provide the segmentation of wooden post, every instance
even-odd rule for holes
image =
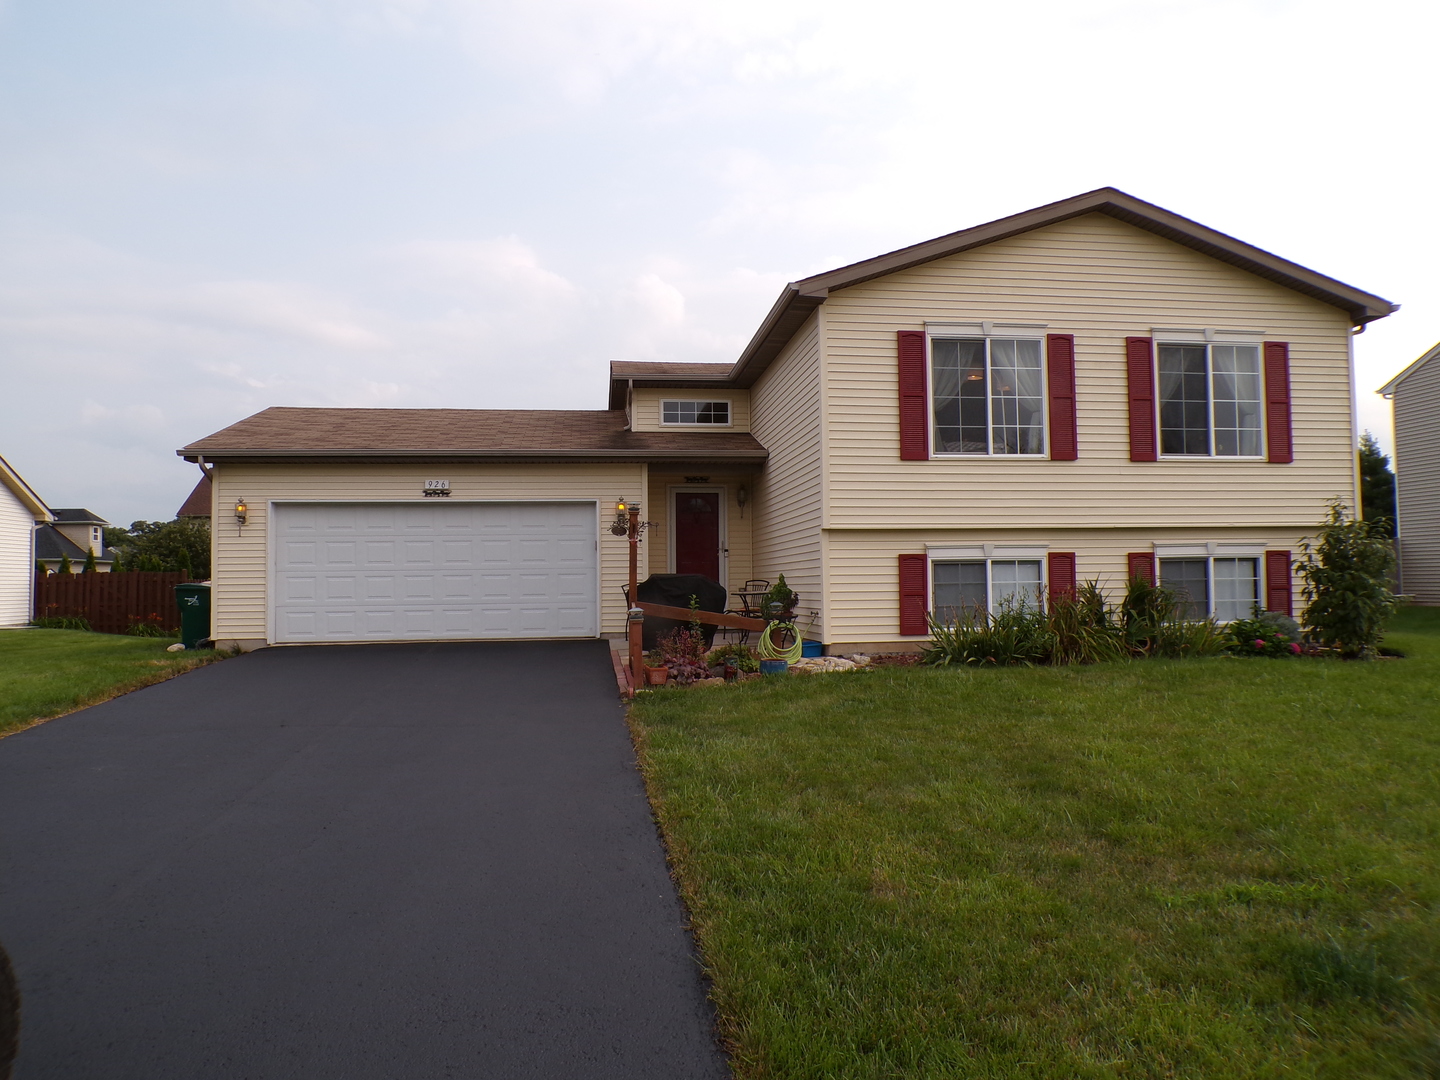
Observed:
[[[638,551],[641,531],[639,506],[630,505],[629,510],[628,541],[629,545],[629,610],[627,614],[627,629],[630,667],[633,687],[637,689],[645,685],[642,633],[644,614],[638,607]]]

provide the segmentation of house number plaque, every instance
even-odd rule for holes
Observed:
[[[425,480],[422,495],[428,498],[443,498],[450,497],[451,493],[448,480]]]

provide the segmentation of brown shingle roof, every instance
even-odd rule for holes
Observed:
[[[646,362],[610,361],[611,378],[644,377],[663,377],[668,378],[692,376],[703,379],[724,379],[734,366],[730,363]]]
[[[625,430],[625,414],[620,411],[300,408],[277,407],[264,410],[176,452],[189,459],[312,460],[319,458],[440,458],[473,457],[495,459],[745,460],[763,461],[767,452],[751,434],[734,432],[638,432]]]

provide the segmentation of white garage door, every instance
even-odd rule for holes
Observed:
[[[416,504],[358,503],[282,504],[275,506],[274,629],[277,642],[321,642],[495,638],[594,637],[598,633],[596,510],[594,502],[453,503],[436,501]]]

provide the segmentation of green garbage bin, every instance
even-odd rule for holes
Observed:
[[[198,648],[200,642],[209,639],[211,635],[211,586],[207,583],[191,583],[177,584],[174,589],[181,617],[181,640],[186,649]]]

